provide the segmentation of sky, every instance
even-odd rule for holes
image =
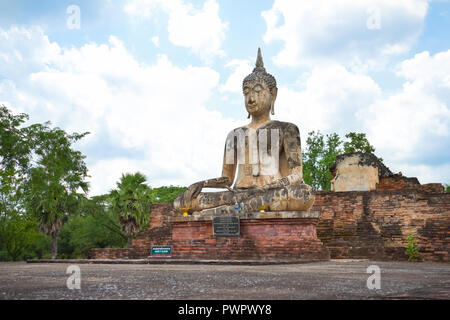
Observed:
[[[16,113],[23,112],[30,115],[30,123],[49,121],[69,132],[91,132],[74,146],[85,154],[90,177],[90,195],[106,193],[115,186],[123,173],[143,172],[150,186],[187,186],[197,181],[220,176],[226,135],[233,129],[248,123],[242,91],[242,80],[254,67],[258,47],[260,47],[267,72],[275,76],[278,86],[274,120],[292,122],[299,127],[303,147],[309,132],[338,133],[342,137],[350,131],[365,132],[376,153],[393,172],[416,178],[422,183],[450,183],[450,2],[446,0],[358,0],[325,1],[253,0],[242,1],[220,0],[138,0],[110,1],[0,0],[0,102]]]

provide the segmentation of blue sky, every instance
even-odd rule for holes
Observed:
[[[253,69],[257,48],[261,47],[266,69],[276,77],[279,89],[274,119],[293,122],[300,128],[302,141],[306,141],[307,133],[315,129],[325,133],[338,132],[341,136],[350,131],[366,132],[377,153],[393,171],[420,178],[421,183],[435,182],[450,183],[450,5],[449,1],[408,0],[395,2],[385,0],[299,1],[274,0],[250,1],[127,0],[122,1],[0,1],[0,101],[16,112],[27,112],[33,121],[49,121],[69,131],[90,131],[90,135],[77,146],[86,154],[91,177],[91,195],[105,192],[114,187],[122,172],[142,171],[147,177],[150,185],[184,185],[220,175],[223,146],[228,131],[247,122],[241,87],[242,79]],[[66,10],[72,4],[80,9],[80,29],[70,29],[67,23],[73,16]]]

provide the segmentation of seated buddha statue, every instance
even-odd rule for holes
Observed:
[[[235,204],[244,204],[245,212],[256,212],[263,208],[267,211],[308,211],[314,203],[314,197],[310,186],[302,183],[302,155],[299,129],[295,124],[272,120],[270,116],[274,114],[274,106],[277,95],[277,86],[275,78],[265,70],[260,49],[258,50],[256,65],[252,73],[243,80],[243,92],[245,99],[245,106],[251,120],[249,124],[231,131],[226,140],[223,164],[221,177],[197,182],[188,187],[186,191],[178,196],[174,201],[174,208],[182,212],[229,214],[235,213]],[[203,188],[225,188],[229,191],[213,192],[202,192]]]

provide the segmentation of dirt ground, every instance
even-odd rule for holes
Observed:
[[[58,263],[0,263],[0,299],[165,299],[192,299],[196,300],[225,299],[229,300],[240,299],[270,300],[285,299],[444,299],[450,299],[450,264],[439,263],[384,262],[360,260],[331,260],[333,261],[300,264],[244,266],[238,265],[188,265],[108,264],[79,264],[80,272],[80,289],[68,289],[67,284],[70,275],[66,269],[72,264]],[[380,267],[380,289],[368,289],[367,284],[368,278],[374,274],[366,271],[371,264]],[[70,284],[76,283],[69,279]]]

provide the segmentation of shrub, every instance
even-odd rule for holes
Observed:
[[[11,260],[9,256],[7,251],[5,250],[1,250],[0,253],[0,261],[9,261]]]
[[[408,257],[408,260],[411,261],[418,261],[420,257],[419,250],[415,239],[414,238],[413,234],[408,234],[407,240],[408,242],[405,253]]]

